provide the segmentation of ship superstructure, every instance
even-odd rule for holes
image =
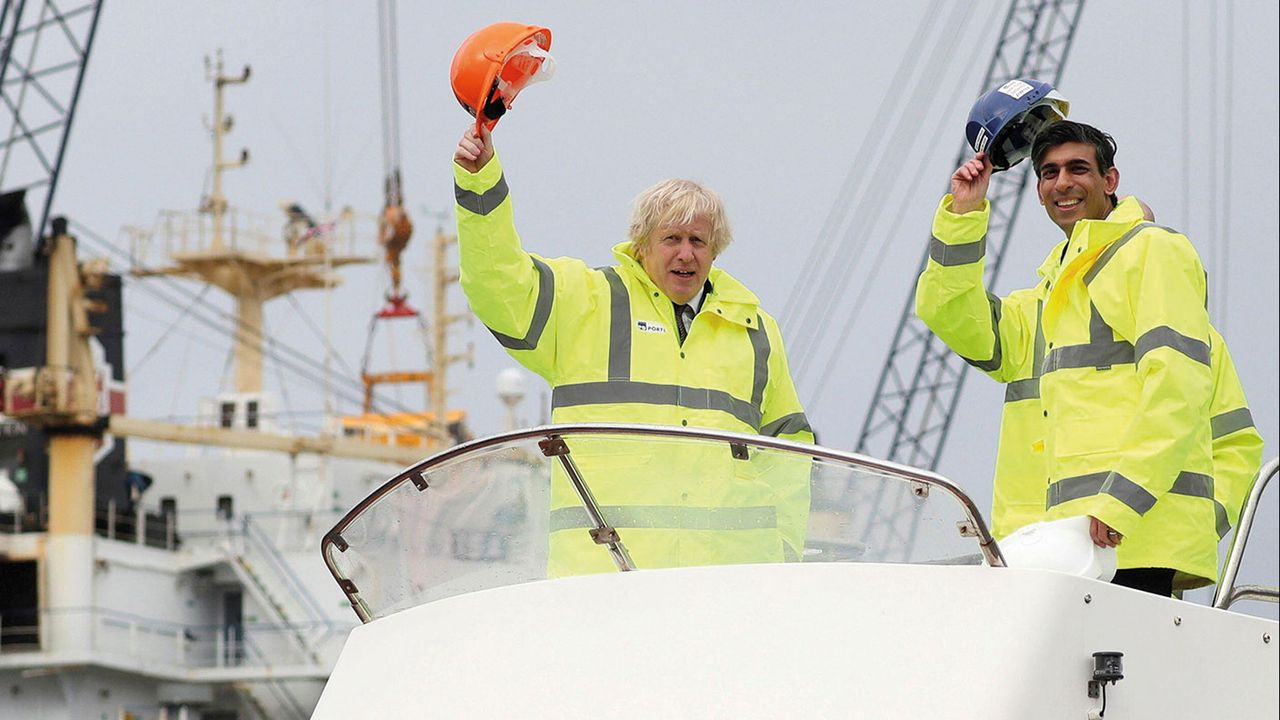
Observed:
[[[226,76],[220,57],[210,66],[214,91],[212,190],[196,212],[164,212],[149,231],[133,231],[132,274],[138,278],[182,277],[202,281],[234,298],[233,387],[201,402],[197,423],[182,425],[125,415],[122,280],[102,263],[80,260],[66,221],[59,220],[26,265],[0,270],[0,280],[14,301],[0,323],[0,350],[5,364],[0,451],[0,679],[8,689],[0,718],[199,718],[225,720],[309,717],[354,619],[317,553],[323,530],[397,468],[468,437],[465,412],[447,407],[443,382],[434,383],[421,408],[387,402],[366,377],[366,404],[357,415],[329,417],[320,435],[290,435],[276,422],[279,399],[263,387],[263,363],[281,350],[261,323],[267,301],[303,289],[331,290],[340,280],[334,269],[367,261],[374,242],[365,247],[351,213],[316,223],[289,211],[284,236],[232,207],[222,191],[221,173],[247,161],[247,150],[234,162],[221,157],[224,135],[231,125],[223,110],[225,89],[249,80],[249,70]],[[448,360],[444,287],[453,280],[444,258],[453,238],[437,231],[435,356]],[[143,459],[125,451],[126,438],[182,443],[198,451]],[[414,379],[433,380],[433,371],[418,369]]]

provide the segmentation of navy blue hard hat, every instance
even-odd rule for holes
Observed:
[[[982,95],[971,108],[966,128],[966,135],[969,145],[976,152],[985,152],[995,171],[1007,169],[1029,156],[1036,134],[1046,126],[1067,116],[1070,104],[1049,83],[1031,79],[1013,79]]]

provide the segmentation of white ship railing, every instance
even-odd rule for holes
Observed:
[[[299,627],[310,629],[307,624],[283,624],[248,622],[238,625],[217,624],[213,625],[184,624],[117,610],[90,607],[41,609],[39,626],[4,626],[5,637],[23,636],[33,638],[30,643],[7,643],[3,645],[3,655],[41,652],[41,642],[35,638],[48,628],[55,617],[91,617],[93,629],[92,651],[128,664],[157,665],[184,670],[230,668],[269,670],[282,667],[314,666],[318,675],[323,671],[308,653],[295,649],[289,637]]]
[[[151,227],[131,226],[123,230],[128,236],[132,263],[135,268],[150,269],[168,264],[171,256],[220,250],[237,251],[275,257],[285,255],[290,257],[323,255],[325,251],[334,256],[356,255],[359,247],[370,247],[369,239],[360,235],[356,225],[375,228],[377,220],[346,214],[326,223],[321,223],[293,238],[292,243],[288,238],[288,220],[284,215],[276,216],[229,208],[223,216],[224,226],[220,246],[215,246],[212,215],[195,211],[166,210],[159,212]]]
[[[1271,587],[1256,585],[1235,585],[1254,520],[1267,486],[1280,469],[1280,458],[1274,458],[1263,466],[1254,482],[1241,514],[1213,601],[1213,607],[1224,609],[1241,600],[1257,600],[1275,603],[1280,601],[1280,587]]]
[[[164,664],[186,669],[239,667],[267,669],[282,666],[312,665],[315,661],[302,651],[287,651],[293,645],[285,639],[297,626],[268,623],[247,622],[240,625],[198,625],[173,622],[122,611],[90,607],[40,610],[40,627],[5,627],[6,634],[33,633],[49,626],[53,616],[90,616],[93,622],[93,651],[129,662],[141,661]],[[39,650],[38,644],[4,647],[5,654]],[[269,645],[274,649],[270,652],[262,650]]]

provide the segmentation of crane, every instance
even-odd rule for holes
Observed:
[[[404,207],[400,160],[398,63],[396,5],[395,0],[378,0],[380,82],[382,106],[382,133],[384,172],[384,206],[378,222],[378,240],[384,251],[384,259],[389,271],[390,283],[385,305],[371,318],[361,368],[365,396],[363,413],[373,412],[373,389],[377,384],[388,383],[431,382],[431,372],[424,370],[373,373],[369,370],[375,332],[381,320],[411,318],[416,320],[425,343],[426,328],[420,313],[407,304],[407,295],[401,288],[401,257],[412,235],[412,224]]]
[[[0,196],[5,199],[4,227],[0,229],[0,240],[22,225],[37,239],[44,235],[100,14],[102,0],[77,3],[47,0],[6,0],[0,10],[0,100],[10,122],[0,142]],[[32,224],[26,207],[32,201],[39,210]]]
[[[968,370],[966,363],[942,344],[914,314],[912,298],[908,296],[856,445],[856,451],[914,466],[936,469]],[[1035,77],[1059,85],[1085,0],[1012,0],[981,87],[984,91],[1017,77]],[[1029,162],[993,176],[988,194],[992,208],[987,238],[986,286],[993,286],[1001,268],[1008,235],[1017,217],[1027,183]],[[870,526],[864,541],[888,542],[897,547],[909,548],[915,533],[914,523],[908,527]],[[959,166],[972,152],[964,144],[952,166]],[[898,514],[886,508],[870,516],[892,518]],[[926,246],[919,269],[929,260]],[[877,507],[887,499],[879,496],[875,501]],[[892,502],[907,503],[907,497]],[[885,532],[899,536],[887,539]]]
[[[413,228],[404,207],[401,171],[399,113],[398,60],[395,0],[379,0],[379,34],[384,174],[384,207],[379,220],[379,241],[385,251],[385,259],[390,271],[391,287],[387,297],[388,305],[383,312],[397,317],[415,314],[405,303],[405,295],[401,289],[401,256],[411,237]]]
[[[416,424],[425,421],[436,441],[454,434],[458,437],[465,436],[465,413],[447,410],[445,372],[450,363],[470,358],[470,353],[453,355],[447,352],[445,334],[448,325],[465,317],[461,314],[449,315],[445,309],[445,288],[457,276],[445,267],[445,248],[455,240],[437,229],[435,241],[435,318],[429,340],[427,324],[419,312],[407,303],[407,294],[401,287],[401,256],[412,235],[413,227],[404,206],[400,159],[399,98],[396,0],[379,0],[378,9],[385,203],[379,222],[379,239],[389,271],[390,283],[385,305],[370,320],[361,368],[364,393],[363,416],[349,420],[354,426],[398,424],[407,416]],[[376,330],[380,321],[413,319],[424,342],[425,360],[434,367],[426,369],[372,372],[370,368]],[[385,383],[422,383],[427,387],[426,404],[432,409],[427,413],[407,413],[400,419],[374,411],[373,387]]]

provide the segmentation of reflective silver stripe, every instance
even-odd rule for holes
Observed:
[[[1034,340],[1031,377],[1013,381],[1006,385],[1005,398],[1004,403],[1015,402],[1028,399],[1038,399],[1040,395],[1039,380],[1042,374],[1045,357],[1045,341],[1042,324],[1043,300],[1037,300],[1036,327]]]
[[[554,274],[548,265],[536,258],[531,257],[539,276],[538,295],[528,331],[524,337],[518,339],[501,333],[491,328],[488,329],[504,347],[517,350],[532,350],[536,347],[548,321],[551,313],[554,297]]]
[[[1179,474],[1169,492],[1180,495],[1207,499],[1213,502],[1215,511],[1215,528],[1220,539],[1230,531],[1230,524],[1225,506],[1216,500],[1214,490],[1214,479],[1207,475],[1184,471]]]
[[[1223,538],[1231,531],[1231,524],[1227,516],[1226,507],[1215,499],[1214,501],[1216,529],[1219,539]]]
[[[1012,381],[1006,385],[1005,397],[1004,402],[1006,403],[1015,402],[1028,399],[1038,399],[1040,395],[1039,377],[1033,377],[1020,380]]]
[[[1169,347],[1193,360],[1208,366],[1211,364],[1210,357],[1210,350],[1208,344],[1202,341],[1182,334],[1167,326],[1160,326],[1145,333],[1139,338],[1136,344],[1136,357],[1139,362],[1148,352],[1161,347]]]
[[[984,371],[993,372],[999,369],[1002,363],[1002,350],[999,325],[1002,314],[1002,304],[1000,298],[988,291],[987,297],[991,312],[991,327],[994,337],[993,350],[991,359],[984,361],[975,360],[961,356],[965,362]]]
[[[1211,424],[1212,436],[1215,440],[1226,435],[1255,426],[1249,408],[1243,407],[1220,414],[1211,418]]]
[[[754,430],[760,429],[761,410],[750,403],[719,390],[630,381],[609,381],[584,383],[556,386],[552,392],[552,409],[575,406],[621,403],[634,403],[675,406],[698,410],[716,410],[728,413]]]
[[[751,400],[751,404],[758,408],[762,407],[763,395],[768,383],[768,362],[771,350],[766,330],[764,329],[761,317],[756,315],[756,327],[750,327],[746,329],[753,349],[754,359],[754,379]]]
[[[689,530],[744,530],[771,529],[777,527],[777,509],[771,506],[743,507],[714,507],[708,508],[679,506],[616,505],[599,507],[606,522],[615,528],[635,528]],[[579,506],[554,508],[550,514],[550,531],[591,528],[595,527],[585,509]]]
[[[1117,473],[1106,471],[1059,480],[1048,487],[1046,509],[1069,501],[1100,494],[1107,494],[1113,496],[1138,514],[1143,515],[1153,507],[1156,501],[1155,496],[1136,483]]]
[[[1093,343],[1055,348],[1049,352],[1045,362],[1043,371],[1046,375],[1057,370],[1089,367],[1102,368],[1134,362],[1134,350],[1132,345],[1124,341],[1114,341],[1100,344]]]
[[[1135,226],[1119,239],[1115,241],[1096,259],[1091,267],[1085,274],[1083,280],[1086,285],[1090,284],[1096,276],[1110,261],[1119,250],[1141,231],[1150,227],[1159,227],[1174,234],[1175,230],[1149,222],[1142,222]]]
[[[1115,338],[1112,329],[1102,316],[1092,301],[1090,301],[1090,324],[1089,331],[1091,344],[1101,344],[1114,342]]]
[[[608,379],[613,380],[630,380],[630,372],[632,337],[630,298],[626,287],[615,269],[611,267],[600,268],[610,287],[610,340],[608,366]]]
[[[812,432],[811,426],[803,412],[786,415],[765,425],[760,430],[761,435],[776,437],[781,435],[804,431]]]
[[[956,266],[975,263],[985,257],[986,241],[985,237],[975,242],[949,245],[934,237],[930,241],[929,254],[931,259],[943,266]]]
[[[1106,369],[1118,364],[1135,363],[1133,346],[1125,340],[1115,340],[1112,330],[1091,301],[1090,306],[1089,343],[1056,348],[1049,352],[1042,370],[1045,374],[1059,370],[1092,367],[1099,369]]]
[[[455,197],[458,205],[474,214],[483,216],[488,214],[495,209],[507,198],[509,192],[504,173],[495,185],[483,193],[478,193],[464,189],[455,182]]]
[[[1212,499],[1214,495],[1213,489],[1214,479],[1207,475],[1184,471],[1178,475],[1170,489],[1171,493],[1195,497],[1200,497]]]
[[[1034,351],[1032,373],[1032,378],[1039,378],[1043,371],[1043,366],[1045,355],[1045,346],[1046,342],[1044,337],[1042,324],[1043,302],[1041,298],[1037,303],[1036,328],[1034,342]]]

